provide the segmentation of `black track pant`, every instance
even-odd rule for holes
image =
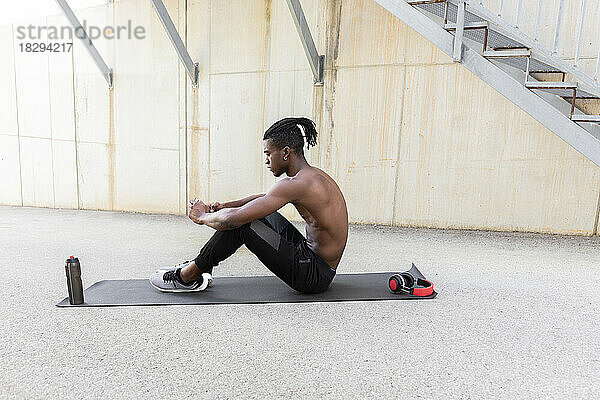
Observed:
[[[195,263],[202,272],[212,272],[213,267],[230,256],[243,244],[260,259],[263,264],[278,277],[295,290],[306,293],[318,293],[326,290],[335,275],[335,271],[322,259],[307,246],[306,238],[283,216],[276,212],[263,218],[253,221],[233,230],[223,231],[216,231],[195,259]]]

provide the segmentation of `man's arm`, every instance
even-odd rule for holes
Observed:
[[[261,197],[265,196],[264,192],[263,194],[258,194],[249,196],[239,200],[232,201],[221,203],[221,208],[235,208],[240,207],[253,200]]]
[[[299,191],[299,184],[287,179],[283,179],[275,184],[266,194],[251,201],[240,207],[234,208],[226,208],[212,213],[204,212],[204,204],[196,206],[201,212],[197,215],[192,215],[192,211],[190,211],[190,217],[195,223],[207,225],[217,230],[229,230],[234,229],[247,223],[264,217],[276,211],[287,203],[295,201],[298,197]]]

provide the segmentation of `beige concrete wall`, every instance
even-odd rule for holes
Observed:
[[[0,30],[0,52],[3,56],[3,60],[0,64],[0,178],[0,204],[22,205],[21,180],[20,157],[18,131],[16,96],[14,69],[14,60],[12,26],[2,26]]]
[[[114,156],[115,191],[113,208],[121,210],[159,211],[169,213],[179,213],[179,158],[180,154],[178,58],[152,8],[147,0],[134,0],[114,3],[114,26],[126,25],[129,19],[146,28],[145,40],[115,40],[115,58],[113,66],[115,71],[114,108],[115,151]],[[167,1],[166,6],[176,22],[179,12],[177,1]]]
[[[114,121],[114,93],[109,91],[106,83],[94,63],[78,40],[74,40],[73,57],[74,78],[74,107],[77,147],[77,157],[79,193],[79,207],[86,209],[114,209],[115,166],[114,149],[115,140]],[[80,11],[77,14],[80,20],[86,20],[90,24],[101,26],[113,25],[113,4]],[[94,41],[95,45],[107,64],[112,67],[115,59],[114,43],[101,38]]]
[[[200,64],[199,87],[193,88],[148,1],[125,0],[77,13],[91,25],[119,25],[129,20],[146,28],[146,40],[96,40],[96,45],[109,66],[115,69],[115,87],[112,92],[79,42],[71,54],[21,55],[9,27],[0,29],[0,49],[12,62],[0,64],[1,107],[9,112],[0,116],[0,169],[2,176],[0,203],[7,204],[170,213],[186,213],[187,199],[197,196],[208,201],[223,201],[267,190],[276,180],[263,166],[262,134],[277,119],[295,114],[314,118],[320,133],[318,146],[308,152],[309,161],[333,175],[345,194],[352,222],[441,227],[591,234],[597,229],[600,188],[600,169],[495,91],[370,0],[302,0],[302,5],[319,51],[326,55],[325,86],[313,86],[311,73],[285,2],[262,0],[187,0],[165,1],[193,59]],[[63,24],[62,16],[35,23]],[[298,220],[297,213],[288,205],[284,215]]]

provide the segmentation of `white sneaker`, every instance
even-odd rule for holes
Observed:
[[[202,291],[212,284],[212,276],[208,273],[203,273],[199,279],[186,283],[182,282],[179,278],[177,272],[180,267],[173,267],[167,270],[158,270],[151,275],[149,279],[151,284],[157,289],[163,292],[193,292]]]

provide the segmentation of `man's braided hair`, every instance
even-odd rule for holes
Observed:
[[[311,146],[315,146],[317,142],[317,132],[315,128],[315,124],[312,120],[302,117],[295,118],[291,117],[282,119],[273,124],[264,134],[263,140],[270,139],[277,148],[281,149],[287,146],[293,149],[297,155],[303,155],[304,139],[306,137],[307,148]]]

